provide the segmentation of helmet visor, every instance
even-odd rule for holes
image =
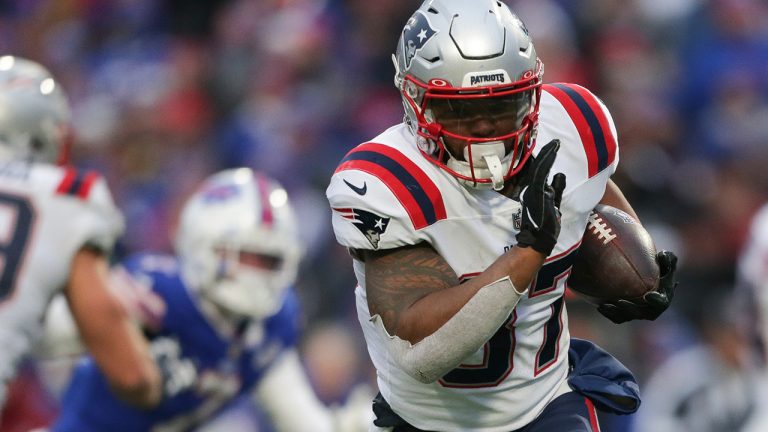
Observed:
[[[426,104],[426,108],[433,118],[431,119],[440,124],[444,130],[457,135],[470,136],[474,135],[473,128],[477,127],[477,123],[481,121],[487,121],[491,123],[493,136],[502,136],[515,132],[523,126],[524,119],[532,112],[533,102],[533,89],[522,92],[490,97],[486,95],[456,95],[449,97],[442,97],[429,95]]]
[[[222,258],[245,268],[268,271],[279,271],[283,265],[283,260],[280,256],[234,248],[217,248],[217,252]]]

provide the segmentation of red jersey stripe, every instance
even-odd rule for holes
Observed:
[[[380,179],[395,195],[398,200],[403,206],[408,214],[415,229],[420,229],[428,226],[424,213],[415,199],[402,182],[392,173],[379,165],[369,161],[363,160],[350,160],[342,163],[337,169],[337,172],[349,169],[356,169],[372,175]]]
[[[566,110],[576,127],[582,141],[588,162],[588,173],[590,178],[608,167],[615,159],[617,148],[617,140],[610,127],[610,123],[597,98],[583,87],[573,84],[556,83],[544,86],[546,91],[556,98]]]
[[[421,229],[447,217],[445,206],[441,193],[433,181],[412,161],[396,149],[382,144],[368,143],[359,146],[348,153],[335,171],[338,172],[349,169],[359,169],[377,177],[390,189],[407,212],[415,229]]]
[[[65,169],[64,175],[56,189],[56,193],[62,194],[66,194],[69,190],[75,180],[77,172],[74,168],[69,167]]]
[[[360,151],[367,150],[376,151],[388,156],[399,163],[402,166],[414,177],[425,192],[434,206],[437,219],[441,220],[446,218],[446,211],[444,202],[440,191],[435,184],[424,172],[421,168],[399,151],[389,146],[374,143],[371,143],[360,146]]]
[[[77,192],[77,196],[84,200],[88,198],[90,191],[95,183],[100,177],[98,173],[92,171],[88,172],[80,185]]]
[[[608,154],[607,164],[610,165],[615,158],[617,147],[617,140],[611,128],[607,117],[596,97],[596,96],[583,87],[573,84],[568,84],[566,85],[576,91],[585,100],[592,110],[597,118],[601,129],[604,135],[605,146]]]

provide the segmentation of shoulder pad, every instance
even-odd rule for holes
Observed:
[[[117,237],[123,233],[124,223],[122,215],[116,206],[105,180],[101,175],[94,171],[85,171],[69,167],[63,169],[61,178],[55,190],[55,194],[75,197],[75,198],[84,202],[86,207],[94,214],[93,221],[86,221],[84,217],[83,223],[88,223],[91,234],[87,243],[106,251],[111,250]]]
[[[333,211],[333,225],[338,240],[344,246],[363,249],[387,249],[417,243],[426,239],[423,229],[447,217],[442,195],[432,179],[413,161],[394,147],[375,143],[367,143],[359,146],[348,153],[337,168],[326,192]]]
[[[587,162],[587,174],[590,179],[610,166],[613,170],[618,157],[617,135],[613,120],[607,108],[598,97],[585,88],[575,84],[565,83],[556,83],[543,85],[543,91],[552,96],[562,107],[567,113],[574,126],[582,145]]]
[[[89,171],[78,170],[72,167],[68,167],[64,169],[63,175],[56,189],[56,193],[73,196],[85,200],[87,200],[93,186],[101,177],[97,172],[88,170]]]

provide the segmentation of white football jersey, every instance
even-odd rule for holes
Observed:
[[[105,180],[94,172],[81,172],[74,169],[4,159],[0,159],[0,344],[3,348],[0,352],[0,405],[4,399],[4,384],[14,376],[17,364],[22,357],[29,352],[42,330],[42,320],[49,302],[67,283],[73,258],[77,251],[87,244],[109,251],[123,230],[123,218],[115,206]]]
[[[747,241],[739,257],[737,271],[739,289],[750,290],[741,294],[756,300],[756,312],[758,316],[756,321],[760,327],[756,329],[759,335],[763,340],[763,346],[768,348],[768,204],[765,204],[755,215],[752,220]],[[762,356],[768,357],[768,352],[762,352]]]
[[[567,176],[561,207],[562,225],[557,245],[507,321],[485,345],[437,382],[429,384],[420,383],[401,370],[389,353],[370,319],[366,297],[364,263],[353,260],[358,286],[356,290],[358,317],[363,329],[371,358],[378,372],[378,388],[396,413],[413,425],[424,430],[455,431],[511,431],[530,423],[559,392],[568,372],[569,335],[563,297],[574,254],[580,244],[590,212],[601,198],[618,161],[618,153],[615,126],[605,106],[590,91],[572,84],[544,85],[535,155],[552,139],[560,139],[561,146],[550,175],[561,172]],[[359,145],[347,154],[334,173],[327,191],[335,234],[341,246],[359,249],[387,249],[427,242],[445,259],[461,280],[477,275],[515,244],[521,218],[521,204],[490,189],[476,189],[462,186],[459,181],[421,154],[408,127],[402,124],[391,128],[369,142]]]

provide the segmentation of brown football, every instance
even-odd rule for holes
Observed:
[[[590,215],[583,239],[575,258],[568,284],[571,289],[586,296],[589,301],[599,304],[604,301],[635,298],[657,288],[659,273],[659,267],[655,260],[656,250],[651,236],[633,217],[614,207],[598,204]]]

